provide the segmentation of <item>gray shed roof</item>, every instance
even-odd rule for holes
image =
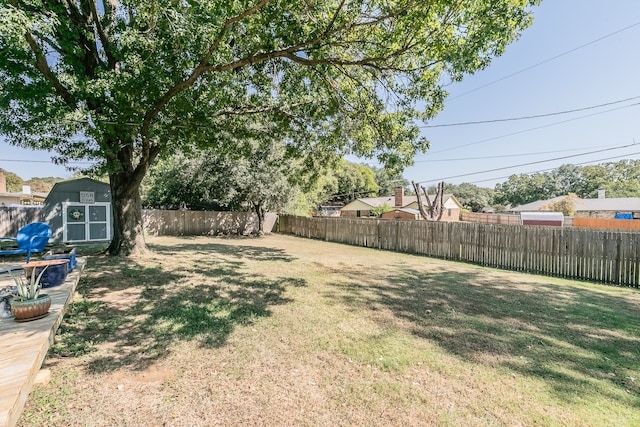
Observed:
[[[104,182],[85,177],[81,177],[55,183],[45,200],[45,204],[50,203],[58,203],[59,194],[66,192],[91,191],[99,191],[106,195],[110,192],[110,185]],[[108,197],[110,200],[110,193]]]

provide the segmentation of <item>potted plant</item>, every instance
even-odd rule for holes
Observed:
[[[15,283],[17,291],[11,304],[11,311],[16,321],[21,322],[39,319],[45,317],[48,313],[51,303],[50,295],[40,294],[41,286],[40,281],[46,268],[36,275],[36,269],[32,269],[30,277],[26,280],[20,275],[14,275],[9,269],[8,271]]]

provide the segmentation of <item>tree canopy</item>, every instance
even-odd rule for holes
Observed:
[[[189,156],[179,153],[156,164],[148,175],[143,188],[143,203],[146,207],[170,209],[211,210],[254,210],[259,217],[260,232],[266,210],[278,210],[288,202],[294,193],[295,183],[290,182],[289,177],[293,180],[299,176],[291,171],[297,168],[290,162],[286,162],[284,156],[285,148],[284,144],[271,141],[264,143],[244,141],[250,149],[246,156],[237,156],[223,155],[210,150],[195,152]]]
[[[477,212],[481,211],[483,207],[494,206],[494,201],[495,191],[490,188],[480,187],[474,184],[468,183],[462,183],[459,185],[445,183],[444,192],[453,194],[460,203],[466,208],[472,211]],[[431,194],[436,194],[437,186],[431,186],[426,190]]]
[[[180,2],[163,0],[66,0],[0,0],[0,133],[12,144],[56,151],[58,163],[74,159],[94,160],[96,168],[109,175],[114,211],[114,236],[109,249],[112,254],[144,251],[140,191],[142,180],[156,159],[192,146],[234,153],[246,153],[242,140],[276,134],[286,142],[287,157],[296,158],[304,154],[306,166],[311,169],[329,156],[350,152],[361,156],[374,157],[395,171],[410,163],[415,153],[426,150],[429,142],[420,136],[417,120],[430,120],[443,106],[444,84],[487,66],[531,21],[530,6],[538,0],[473,0],[454,2],[447,0],[321,0],[299,1],[257,0],[208,0]]]
[[[608,197],[640,197],[640,160],[622,160],[617,162],[610,162],[587,166],[565,165],[548,172],[529,175],[523,174],[510,176],[506,182],[496,185],[495,203],[514,206],[565,195],[572,193],[581,198],[597,198],[598,189],[605,189]]]

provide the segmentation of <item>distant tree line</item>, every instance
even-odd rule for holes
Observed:
[[[0,169],[4,174],[6,180],[7,192],[22,192],[23,186],[27,185],[31,187],[31,191],[45,193],[49,192],[55,183],[65,180],[64,178],[48,177],[35,177],[28,180],[24,180],[14,173],[1,168]]]
[[[640,197],[640,160],[623,160],[616,162],[609,162],[596,165],[581,166],[569,165],[564,165],[549,172],[528,175],[524,174],[510,176],[508,180],[495,186],[494,204],[501,205],[519,205],[560,196],[565,196],[572,193],[581,198],[597,198],[598,189],[605,189],[607,197]]]
[[[383,169],[339,159],[316,165],[315,169],[302,164],[304,160],[288,158],[285,143],[260,143],[256,141],[246,141],[243,156],[204,150],[193,152],[187,155],[181,153],[164,159],[152,168],[142,188],[143,204],[148,208],[207,210],[254,210],[261,218],[267,210],[306,215],[324,205],[342,205],[358,198],[393,195],[396,187],[405,187],[405,194],[412,194],[408,181],[399,174]],[[640,160],[624,160],[595,165],[582,166],[566,165],[545,173],[511,175],[505,182],[497,184],[494,189],[467,183],[457,185],[445,183],[445,193],[452,193],[466,209],[477,212],[489,206],[499,211],[508,207],[561,196],[596,198],[599,189],[605,189],[607,197],[640,197]],[[7,183],[7,191],[20,192],[23,185],[31,185],[32,191],[47,193],[60,178],[35,178],[25,181],[12,172],[3,170]],[[434,195],[436,187],[430,187],[427,192]]]

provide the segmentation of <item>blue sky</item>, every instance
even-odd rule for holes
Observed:
[[[472,182],[480,186],[493,187],[510,175],[552,169],[566,163],[579,164],[626,159],[640,159],[640,105],[630,106],[640,100],[640,0],[543,0],[541,6],[534,8],[534,24],[487,68],[449,87],[450,95],[443,112],[427,125],[436,125],[537,115],[577,109],[638,97],[637,99],[575,113],[528,120],[455,127],[425,128],[422,133],[433,143],[426,154],[417,156],[415,165],[405,170],[404,177],[430,185],[442,180],[452,183]],[[18,174],[23,179],[47,176],[71,177],[72,173],[50,162],[51,153],[20,149],[0,140],[0,167]],[[502,168],[509,168],[480,174],[466,175],[476,172]],[[567,156],[574,157],[548,162],[544,160]],[[606,151],[580,156],[576,155],[602,149]],[[511,167],[533,162],[541,163],[516,167]],[[635,143],[638,145],[624,148],[617,148]]]
[[[640,96],[640,1],[634,0],[543,0],[541,5],[534,9],[534,24],[523,35],[486,69],[449,88],[450,96],[442,113],[430,125],[488,120],[545,114],[588,107]],[[622,156],[611,161],[640,158],[640,105],[629,106],[640,102],[640,98],[634,100],[586,111],[537,119],[467,126],[422,129],[432,144],[427,154],[416,157],[416,164],[405,171],[404,177],[430,185],[442,180],[453,183],[472,182],[480,186],[493,187],[511,174],[526,173],[555,168],[563,164],[599,163],[611,157]],[[465,176],[460,175],[602,150],[607,151],[548,162]],[[600,40],[596,40],[630,26],[632,27]],[[621,149],[617,147],[633,144],[635,138],[637,145]],[[588,46],[573,50],[591,42]]]

